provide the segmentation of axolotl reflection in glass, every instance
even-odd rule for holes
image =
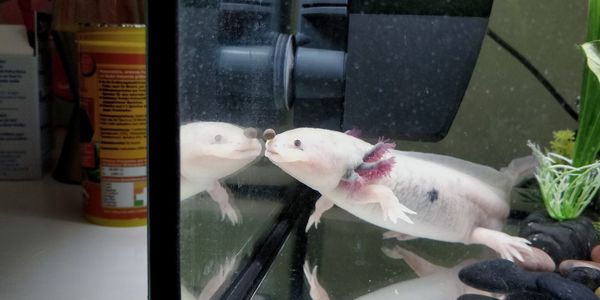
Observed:
[[[180,126],[180,180],[181,184],[180,197],[182,201],[196,194],[206,191],[219,206],[223,218],[227,217],[232,224],[238,224],[240,220],[240,215],[227,191],[218,180],[229,176],[239,171],[257,159],[262,151],[262,146],[257,137],[256,129],[239,127],[235,125],[223,122],[194,122]]]

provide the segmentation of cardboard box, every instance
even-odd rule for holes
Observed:
[[[0,25],[0,41],[10,41],[0,43],[0,179],[37,179],[42,177],[49,155],[49,127],[47,115],[47,100],[46,89],[40,90],[40,79],[39,72],[44,69],[39,67],[37,52],[29,44],[25,27],[20,25]]]

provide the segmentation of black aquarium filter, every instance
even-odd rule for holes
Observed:
[[[186,66],[180,66],[181,88],[181,117],[184,122],[198,120],[215,120],[265,128],[283,124],[345,130],[358,127],[366,137],[389,136],[407,140],[438,141],[447,134],[469,82],[486,31],[493,0],[455,1],[378,1],[356,0],[252,1],[232,0],[228,1],[185,1],[180,4],[179,13],[185,28],[181,28],[179,37],[181,48],[179,61],[187,61]]]

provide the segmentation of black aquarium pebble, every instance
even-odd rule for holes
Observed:
[[[585,285],[562,277],[556,273],[550,272],[529,272],[522,269],[512,262],[504,259],[498,259],[476,263],[464,268],[458,274],[460,280],[464,283],[472,287],[489,292],[496,293],[507,294],[506,299],[545,299],[568,300],[598,300],[592,289]]]
[[[568,271],[565,275],[568,279],[582,284],[586,286],[592,290],[596,290],[600,285],[600,270],[595,269],[586,267],[574,267]]]
[[[576,219],[559,222],[549,217],[545,211],[537,211],[530,214],[523,222],[519,235],[531,241],[531,246],[541,249],[549,255],[557,265],[564,260],[570,259],[585,260],[590,260],[590,255],[593,247],[598,244],[598,238],[594,227],[591,220],[585,216],[581,216]]]

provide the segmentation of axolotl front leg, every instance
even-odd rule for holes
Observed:
[[[207,190],[207,191],[211,197],[219,206],[221,213],[222,218],[223,220],[226,216],[234,225],[239,223],[239,219],[238,214],[232,204],[232,200],[229,195],[225,188],[216,180],[211,188]]]
[[[361,204],[379,204],[381,211],[383,220],[385,221],[389,219],[392,223],[396,224],[398,219],[399,219],[410,224],[414,223],[407,214],[416,214],[416,212],[403,205],[395,195],[391,189],[383,185],[372,184],[360,187],[359,189],[346,195],[346,201],[350,201]]]
[[[314,223],[315,228],[317,228],[321,217],[324,212],[330,209],[334,206],[334,203],[322,195],[316,202],[315,205],[315,210],[310,216],[307,223],[305,230],[307,232],[311,227]]]

